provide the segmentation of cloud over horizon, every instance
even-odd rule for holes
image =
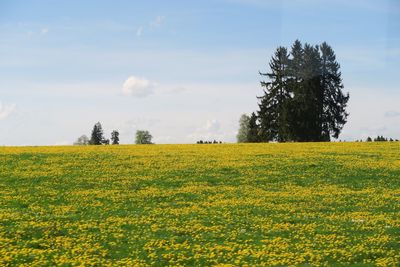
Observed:
[[[124,95],[136,97],[145,97],[154,93],[154,90],[153,90],[156,85],[156,83],[152,82],[147,79],[140,77],[134,76],[130,76],[124,83],[122,88],[122,92]]]

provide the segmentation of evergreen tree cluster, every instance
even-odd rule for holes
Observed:
[[[73,144],[76,145],[109,145],[110,143],[110,139],[105,139],[104,134],[102,126],[100,122],[97,122],[93,127],[90,140],[86,135],[83,135],[76,140]],[[119,133],[117,130],[113,130],[111,134],[111,144],[116,145],[120,144],[119,143]]]
[[[376,142],[388,141],[388,139],[383,136],[379,136],[379,135],[373,140]]]
[[[332,137],[337,139],[349,115],[346,111],[349,94],[344,93],[339,63],[332,48],[325,42],[320,45],[314,46],[307,44],[303,44],[297,39],[292,46],[290,52],[284,47],[278,47],[269,64],[270,72],[259,74],[268,80],[260,82],[265,94],[259,98],[259,110],[251,115],[248,126],[247,142],[266,142],[273,141],[284,142],[293,141],[297,142],[312,141],[330,141]]]

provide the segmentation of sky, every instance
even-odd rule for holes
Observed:
[[[349,0],[325,1],[309,0],[275,1],[271,0],[135,1],[110,0],[106,1],[0,0],[0,145],[71,145],[82,133],[90,136],[94,123],[101,121],[107,139],[113,129],[119,130],[121,143],[133,143],[136,130],[149,130],[155,143],[193,143],[199,140],[220,140],[224,142],[235,142],[240,115],[258,110],[257,96],[262,95],[259,71],[266,72],[273,52],[279,46],[290,47],[296,39],[315,45],[325,41],[332,46],[340,63],[345,92],[351,93],[348,105],[349,118],[339,139],[352,140],[381,135],[400,139],[400,0],[369,1]]]

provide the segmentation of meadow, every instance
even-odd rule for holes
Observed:
[[[400,142],[375,142],[371,143],[310,143],[187,145],[136,145],[71,147],[0,147],[0,266],[14,265],[31,266],[163,266],[167,265],[176,266],[302,266],[315,265],[400,266]]]

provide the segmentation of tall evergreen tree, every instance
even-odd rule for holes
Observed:
[[[276,51],[269,64],[271,71],[270,73],[260,73],[260,75],[265,76],[270,80],[268,81],[262,81],[260,86],[264,87],[264,96],[260,97],[259,110],[258,115],[260,122],[260,133],[261,141],[271,141],[275,140],[280,141],[285,141],[287,137],[286,127],[284,118],[286,102],[290,97],[290,93],[287,87],[287,71],[289,60],[289,56],[286,48],[280,46]]]
[[[111,134],[111,141],[112,145],[118,145],[119,143],[119,132],[117,130],[113,130]]]
[[[294,95],[296,106],[300,115],[298,127],[295,131],[299,141],[320,141],[321,131],[320,127],[321,123],[322,103],[322,99],[320,87],[320,58],[318,48],[305,43],[303,51],[304,51],[302,67],[300,71],[300,90]]]
[[[293,141],[300,141],[301,139],[299,132],[300,130],[302,120],[301,120],[303,112],[301,108],[303,98],[303,85],[302,81],[301,72],[303,67],[304,57],[304,52],[303,47],[300,41],[296,40],[291,48],[291,57],[289,60],[288,71],[287,69],[288,79],[287,86],[290,93],[291,98],[288,102],[286,106],[285,113],[285,117],[287,129],[287,134],[288,140]]]
[[[321,57],[321,88],[323,93],[322,130],[322,139],[325,141],[329,141],[331,136],[337,139],[344,125],[347,121],[348,114],[346,110],[347,103],[349,99],[349,94],[343,94],[343,86],[341,77],[340,66],[336,60],[336,56],[332,48],[325,42],[320,45]]]
[[[102,126],[100,122],[97,122],[94,126],[91,134],[91,138],[89,143],[92,145],[100,145],[103,143],[104,139]]]

